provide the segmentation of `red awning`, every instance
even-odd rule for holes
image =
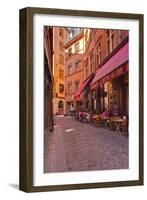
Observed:
[[[96,74],[92,82],[91,83],[91,88],[94,88],[95,87],[97,82],[104,77],[120,66],[127,61],[128,61],[128,42],[120,49],[105,63],[101,67],[101,68],[96,71]]]
[[[94,75],[95,74],[91,74],[87,79],[83,81],[81,85],[77,91],[74,96],[74,100],[75,99],[79,98],[81,94],[88,85],[88,83],[89,85],[92,80]]]

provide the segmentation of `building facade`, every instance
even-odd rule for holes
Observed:
[[[92,113],[101,113],[107,110],[113,115],[123,115],[128,116],[128,101],[129,96],[128,93],[129,83],[128,79],[129,73],[129,52],[128,48],[129,38],[129,32],[125,30],[98,29],[53,27],[53,67],[52,73],[53,75],[53,114],[58,114],[69,113],[70,109],[75,110],[83,109]],[[48,62],[48,58],[45,57],[46,63]]]
[[[52,57],[53,59],[53,32],[52,28],[48,27],[44,27],[44,130],[48,130],[52,131],[53,129],[53,106],[52,102],[53,86],[53,76],[52,71],[53,61]]]
[[[85,71],[85,77],[89,73],[95,72],[95,76],[91,83],[91,105],[93,113],[101,113],[107,109],[112,115],[123,115],[128,116],[128,74],[129,64],[128,41],[129,39],[127,30],[108,30],[90,29],[89,37],[86,42],[85,61],[84,69]]]
[[[65,93],[66,109],[66,113],[69,113],[71,107],[74,111],[75,110],[79,109],[79,107],[82,107],[83,99],[83,98],[81,95],[79,98],[75,98],[75,95],[82,83],[84,79],[84,70],[83,72],[84,61],[85,43],[84,36],[84,32],[82,29],[74,28],[70,28],[69,31],[68,37],[66,39],[64,47],[66,56],[65,57],[65,89],[66,95]]]
[[[101,113],[107,110],[113,115],[123,115],[128,116],[128,73],[129,65],[128,61],[129,61],[128,41],[129,39],[127,30],[122,30],[100,29],[83,29],[84,35],[84,46],[85,44],[83,56],[84,64],[84,69],[83,73],[84,79],[76,95],[76,99],[83,97],[82,98],[83,109],[92,113]]]
[[[54,79],[53,88],[53,114],[63,114],[65,110],[65,66],[65,58],[64,43],[67,37],[68,31],[68,29],[63,27],[53,27],[53,36],[54,34],[53,41],[53,49],[54,53],[53,58],[53,75]]]

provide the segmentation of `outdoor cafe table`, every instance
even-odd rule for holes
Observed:
[[[126,119],[114,119],[113,121],[115,124],[116,128],[115,132],[116,130],[116,133],[121,134],[120,128],[123,123],[126,122]]]

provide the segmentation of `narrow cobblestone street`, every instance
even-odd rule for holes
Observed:
[[[44,173],[53,172],[80,171],[97,170],[122,169],[128,168],[128,136],[117,135],[114,131],[110,131],[107,129],[94,127],[93,125],[82,123],[76,120],[72,117],[68,117],[57,116],[55,119],[55,123],[54,132],[45,132],[44,143]]]

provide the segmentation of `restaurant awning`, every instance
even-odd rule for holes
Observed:
[[[128,49],[128,41],[124,46],[119,49],[110,59],[101,66],[101,68],[99,68],[96,72],[96,74],[92,82],[91,83],[91,88],[94,89],[97,85],[98,81],[105,77],[106,76],[111,74],[111,72],[112,72],[118,68],[121,67],[121,70],[119,71],[126,71],[128,66],[127,67],[125,66],[121,66],[128,61],[129,54]]]
[[[90,85],[91,82],[94,76],[94,74],[92,74],[85,80],[84,80],[79,88],[76,92],[74,96],[74,99],[79,99],[79,98],[81,94],[88,85]]]

